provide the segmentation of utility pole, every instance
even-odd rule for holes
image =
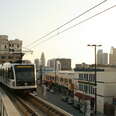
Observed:
[[[56,83],[56,62],[57,62],[55,58],[55,85]]]
[[[42,64],[40,67],[40,81],[39,85],[42,86],[42,79],[43,74],[42,70],[43,72],[42,68]]]
[[[37,92],[40,97],[43,97],[43,93],[42,82],[42,78],[43,74],[42,70],[42,66],[40,64],[39,75],[40,73],[39,78],[39,80],[37,88]]]
[[[103,45],[99,45],[93,44],[92,45],[88,44],[88,46],[93,47],[94,47],[94,51],[95,55],[94,54],[95,59],[94,57],[95,62],[94,66],[95,64],[95,71],[94,69],[95,75],[95,116],[97,113],[97,78],[96,65],[96,47],[101,47]]]

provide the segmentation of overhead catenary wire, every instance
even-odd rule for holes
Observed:
[[[22,47],[25,49],[29,51],[30,51],[32,50],[26,47]]]
[[[115,7],[116,7],[116,5],[114,5],[104,10],[93,15],[81,21],[80,22],[69,27],[60,32],[59,32],[56,34],[55,34],[48,38],[38,43],[31,48],[33,48],[40,44],[45,42],[55,37],[60,34],[65,32],[81,24],[97,16]]]
[[[24,51],[23,49],[22,52],[31,53],[32,55],[33,51],[31,49],[24,47],[23,46]]]
[[[31,43],[27,45],[27,47],[32,46],[34,45],[32,44],[37,44],[35,43],[43,39],[48,36],[57,31],[66,25],[79,18],[87,13],[92,10],[96,8],[107,1],[109,0],[103,0],[103,1],[92,7],[82,13],[68,21],[62,25],[60,26],[55,29],[54,29],[48,33],[37,39]]]

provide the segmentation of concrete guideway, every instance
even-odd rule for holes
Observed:
[[[0,88],[0,116],[21,116],[21,115],[12,102],[5,92],[4,92],[2,88]]]
[[[28,97],[29,98],[32,100],[30,102],[35,104],[38,108],[47,114],[47,116],[72,116],[72,115],[58,107],[52,104],[41,98],[37,96],[32,95],[34,94],[29,94]]]

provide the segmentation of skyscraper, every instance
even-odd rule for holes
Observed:
[[[103,53],[103,50],[101,49],[99,49],[97,53],[97,64],[102,64],[107,65],[108,63],[108,53]]]
[[[109,64],[112,65],[116,65],[116,48],[112,47],[111,46],[111,50],[109,56]]]
[[[57,59],[52,59],[48,60],[48,66],[52,68],[56,68],[60,70],[71,70],[71,59],[63,58],[55,58]]]
[[[42,52],[40,60],[40,65],[44,67],[45,67],[45,56],[43,52]]]
[[[103,53],[103,57],[102,55],[103,58],[102,63],[107,65],[108,63],[108,53]]]
[[[103,57],[102,59],[103,55],[102,57],[103,53],[103,50],[101,49],[99,49],[97,53],[97,64],[102,64],[102,63]]]

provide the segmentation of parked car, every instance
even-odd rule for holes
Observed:
[[[54,93],[54,90],[52,89],[48,90],[51,92],[49,93]]]
[[[68,96],[62,96],[61,100],[65,102],[68,102]]]
[[[74,101],[73,107],[76,109],[80,110],[80,103],[76,101]]]
[[[71,105],[75,103],[74,102],[73,98],[69,98],[67,102],[67,103]]]
[[[34,96],[38,96],[38,95],[36,91],[32,91],[34,92],[32,93]]]

